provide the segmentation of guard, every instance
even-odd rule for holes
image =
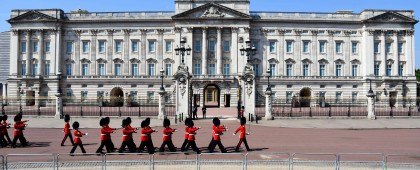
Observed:
[[[163,142],[160,148],[159,152],[164,152],[165,146],[166,145],[168,145],[170,152],[176,152],[176,149],[172,141],[172,137],[171,139],[172,133],[176,131],[176,129],[174,129],[170,128],[170,120],[168,119],[164,119],[163,124],[164,128],[163,133]]]
[[[11,145],[12,141],[9,136],[8,132],[8,128],[9,129],[11,124],[7,122],[8,117],[7,115],[3,115],[2,119],[2,123],[1,124],[7,128],[3,129],[3,133],[5,140],[6,138],[9,145],[10,143]]]
[[[122,141],[123,141],[120,148],[119,149],[119,153],[122,153],[123,151],[126,147],[127,146],[130,152],[133,153],[136,151],[136,146],[133,140],[133,136],[131,135],[134,133],[138,133],[136,132],[137,128],[133,128],[130,126],[131,122],[131,118],[129,118],[129,117],[123,120],[122,119],[122,124],[123,129],[122,131],[123,133],[123,137]]]
[[[108,121],[106,118],[102,118],[100,121],[100,126],[102,126],[101,131],[101,144],[97,150],[96,149],[96,153],[102,153],[103,148],[105,145],[107,152],[108,153],[109,153],[113,152],[113,148],[111,144],[111,136],[110,134],[114,132],[114,129],[109,128],[108,123],[107,125]]]
[[[105,117],[106,123],[105,121],[107,130],[113,130],[113,131],[117,130],[116,128],[112,128],[109,126],[110,122],[110,118],[109,117]],[[116,149],[111,137],[110,135],[109,137],[109,141],[111,149],[112,147],[112,151],[113,153],[115,149]]]
[[[4,137],[4,129],[6,129],[6,125],[5,127],[4,125],[0,123],[0,145],[2,148],[7,146],[7,142]],[[3,116],[1,114],[0,116],[0,120],[1,120]]]
[[[181,152],[186,151],[185,148],[187,148],[188,144],[188,139],[189,135],[188,130],[189,129],[188,125],[191,120],[192,122],[192,119],[190,118],[186,118],[184,122],[185,126],[185,130],[184,141],[181,147]]]
[[[141,122],[141,129],[142,127],[141,134],[141,141],[140,145],[138,149],[138,152],[143,152],[145,146],[146,147],[150,155],[154,153],[154,148],[151,140],[151,133],[156,132],[157,132],[156,130],[152,129],[151,128],[147,126],[147,124],[146,120],[145,120]]]
[[[74,130],[74,137],[75,135],[74,141],[75,145],[73,145],[73,147],[70,152],[71,156],[73,154],[77,147],[78,145],[81,149],[82,153],[86,153],[86,152],[83,146],[82,142],[80,138],[84,136],[84,135],[88,135],[88,133],[83,133],[80,131],[79,130],[79,124],[76,120],[72,125],[72,126]]]
[[[196,144],[195,139],[196,131],[200,129],[200,127],[194,127],[194,123],[192,120],[188,122],[188,136],[189,134],[188,141],[188,146],[184,149],[187,150],[188,150],[189,147],[192,147],[193,151],[197,152],[197,154],[200,154],[201,153]]]
[[[61,143],[61,146],[64,146],[64,143],[66,140],[68,136],[71,142],[73,146],[74,145],[73,138],[71,132],[69,121],[70,121],[70,117],[67,113],[64,118],[65,125],[64,126],[64,137]]]
[[[237,129],[233,135],[236,135],[237,132],[240,132],[241,133],[239,137],[240,138],[239,142],[236,147],[235,152],[239,152],[239,149],[243,141],[243,143],[244,143],[247,150],[247,151],[251,151],[251,150],[248,145],[246,138],[247,137],[245,136],[250,134],[246,132],[245,126],[246,122],[246,118],[244,117],[243,116],[240,120],[240,122],[241,126]]]
[[[212,153],[217,145],[218,145],[222,153],[226,153],[227,152],[222,143],[221,142],[221,135],[223,135],[223,132],[228,130],[225,127],[220,125],[220,119],[216,117],[214,118],[213,119],[213,133],[212,131],[213,140],[212,140],[209,148],[209,152]]]
[[[28,145],[28,142],[24,136],[23,131],[27,125],[27,124],[24,123],[29,121],[27,120],[23,120],[22,122],[22,115],[23,114],[19,113],[14,117],[15,124],[14,125],[14,138],[12,142],[12,147],[14,148],[16,147],[16,143],[19,138],[20,144],[21,142],[22,147],[24,147]]]

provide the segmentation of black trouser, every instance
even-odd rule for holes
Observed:
[[[114,151],[115,147],[114,142],[113,144],[112,139],[109,139],[110,146],[112,153]]]
[[[65,134],[65,135],[61,143],[61,145],[64,145],[65,142],[66,140],[68,136],[73,146],[74,144],[72,134],[71,133],[69,134]]]
[[[171,153],[172,152],[176,152],[176,149],[172,141],[173,140],[166,140],[168,141],[163,141],[163,142],[159,150],[159,152],[164,152],[165,146],[166,145],[167,145]]]
[[[122,153],[126,146],[128,147],[129,151],[133,153],[134,152],[136,151],[136,146],[133,140],[134,139],[130,139],[126,141],[123,141],[120,148],[119,147],[119,152]]]
[[[7,142],[4,137],[4,135],[0,135],[0,146],[3,147],[7,146]]]
[[[223,145],[220,140],[212,140],[211,145],[210,149],[209,147],[209,151],[211,154],[214,150],[216,146],[217,145],[218,145],[220,150],[221,150],[222,153],[226,153],[226,151]]]
[[[8,143],[11,144],[12,142],[12,141],[9,136],[8,132],[6,131],[4,134],[5,139],[7,139]]]
[[[244,143],[247,150],[248,151],[250,151],[250,149],[247,142],[246,138],[240,138],[240,139],[235,150],[235,151],[239,151],[240,145],[241,147],[242,141]]]
[[[70,152],[70,153],[74,153],[75,149],[76,151],[76,149],[78,145],[81,149],[82,153],[86,153],[85,149],[84,148],[82,143],[75,143],[77,144],[73,145],[73,147]]]
[[[209,151],[212,146],[214,138],[212,136],[212,138],[208,146],[208,149]]]
[[[145,146],[146,148],[147,146],[147,149],[149,153],[149,154],[153,154],[154,153],[154,149],[153,144],[151,140],[147,140],[149,141],[141,141],[140,145],[138,149],[138,152],[143,152]]]
[[[27,146],[27,141],[23,134],[22,135],[14,136],[12,143],[12,146],[15,147],[16,145],[17,140],[19,139],[20,142],[22,146]]]
[[[184,139],[184,141],[181,147],[181,151],[187,151],[188,149],[188,140],[186,139]]]
[[[185,150],[188,150],[189,147],[192,147],[193,151],[197,152],[198,154],[200,152],[196,144],[195,140],[188,140],[188,146],[186,146]]]
[[[102,139],[101,144],[97,150],[96,153],[101,153],[102,151],[104,146],[106,147],[107,153],[111,153],[113,150],[112,146],[111,145],[111,141],[109,140],[103,140]]]

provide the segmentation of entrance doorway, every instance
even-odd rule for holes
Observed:
[[[124,103],[124,95],[123,91],[120,87],[116,87],[112,89],[110,95],[111,99],[110,97],[111,106],[116,107],[122,107]]]
[[[34,106],[35,104],[35,91],[26,91],[26,99],[27,97],[26,102],[26,106]]]
[[[230,94],[225,94],[224,99],[225,99],[224,102],[225,103],[224,106],[226,107],[230,107],[230,98],[231,100]]]
[[[303,107],[310,107],[311,97],[311,92],[310,88],[303,88],[300,92],[299,96],[300,106]]]
[[[200,106],[200,94],[194,94],[194,105],[198,107]]]
[[[397,102],[397,92],[393,91],[395,92],[390,92],[389,95],[389,106],[391,107],[395,107],[395,106]]]
[[[220,90],[218,86],[214,85],[209,85],[204,88],[204,104],[207,108],[216,107],[220,107]]]

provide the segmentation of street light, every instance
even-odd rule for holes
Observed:
[[[271,92],[270,80],[269,82],[271,75],[271,70],[269,67],[267,70],[268,77],[267,75],[268,79],[268,85],[266,89],[267,92]]]
[[[371,79],[367,79],[370,83],[370,88],[368,92],[367,97],[371,97],[371,98],[375,97],[375,95],[372,89]]]
[[[165,91],[163,84],[164,72],[164,70],[162,69],[160,70],[161,76],[161,84],[160,91],[163,91],[161,92]]]
[[[246,40],[248,41],[245,41],[246,45],[246,49],[242,44],[242,46],[240,50],[242,56],[246,54],[247,58],[247,64],[248,64],[250,60],[250,56],[253,55],[257,54],[256,53],[256,49],[255,46],[253,46],[250,40]]]
[[[190,56],[191,49],[189,45],[188,46],[186,49],[185,46],[186,41],[185,40],[181,40],[180,43],[180,48],[177,44],[177,48],[175,48],[176,55],[181,55],[181,61],[183,65],[184,63],[184,57],[186,51],[188,56],[189,54]]]

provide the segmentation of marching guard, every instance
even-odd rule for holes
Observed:
[[[61,146],[64,146],[65,140],[66,142],[67,136],[69,138],[73,146],[74,144],[73,137],[72,137],[69,121],[70,121],[70,117],[67,113],[64,118],[65,123],[64,128],[64,137],[61,143]]]
[[[111,133],[113,133],[115,132],[113,131],[117,129],[110,129],[107,123],[108,123],[109,119],[107,120],[106,118],[102,118],[100,121],[100,126],[102,126],[101,131],[101,144],[97,150],[96,153],[102,153],[102,151],[104,146],[106,147],[107,153],[109,153],[113,152],[114,149],[111,143]]]
[[[6,129],[6,126],[2,124],[0,124],[0,145],[2,148],[7,146],[7,142],[4,137],[4,129]],[[3,116],[1,114],[0,116],[0,120],[1,120]]]
[[[188,141],[188,146],[184,149],[187,150],[188,150],[189,147],[192,147],[193,151],[197,152],[197,154],[201,153],[196,144],[195,139],[196,131],[200,129],[200,127],[194,127],[194,123],[192,120],[188,122],[188,136],[189,134]]]
[[[158,132],[156,130],[152,129],[148,126],[148,122],[146,121],[147,119],[141,122],[141,129],[142,127],[141,134],[141,141],[140,145],[138,149],[138,152],[143,152],[145,146],[146,147],[149,153],[149,154],[153,154],[155,149],[152,142],[151,138],[151,134],[154,132]]]
[[[109,117],[105,117],[106,123],[105,121],[106,125],[106,128],[109,130],[118,130],[116,128],[112,128],[109,126],[110,122],[110,118]],[[114,152],[115,148],[116,149],[111,137],[109,139],[110,147],[112,148],[112,152]]]
[[[75,138],[74,139],[74,143],[73,147],[70,152],[70,154],[73,154],[77,147],[78,145],[81,149],[82,153],[86,153],[86,152],[83,146],[82,141],[83,140],[79,139],[85,135],[88,135],[88,133],[83,133],[79,130],[79,126],[80,126],[78,122],[76,120],[72,125],[72,126],[74,130],[74,134]]]
[[[28,144],[28,142],[24,136],[23,131],[27,125],[27,124],[24,123],[28,121],[29,120],[23,120],[22,122],[22,115],[23,114],[19,113],[14,117],[15,124],[14,125],[14,137],[12,143],[12,147],[14,148],[16,147],[16,143],[18,139],[23,147],[27,146]]]
[[[188,130],[189,129],[188,125],[191,120],[192,122],[192,119],[190,118],[186,118],[184,122],[185,124],[185,130],[184,141],[181,147],[181,151],[183,152],[184,150],[185,152],[188,145],[188,139],[189,135]]]
[[[8,117],[7,115],[3,115],[2,119],[2,123],[1,123],[5,128],[2,133],[3,133],[5,139],[6,139],[9,145],[10,143],[11,145],[12,141],[9,136],[8,131],[9,127],[10,129],[11,124],[7,122]]]
[[[138,133],[135,131],[139,129],[135,128],[132,128],[130,124],[131,124],[131,117],[130,119],[129,117],[123,120],[122,119],[122,124],[123,130],[122,128],[123,136],[122,143],[120,148],[119,149],[119,153],[122,153],[123,151],[126,147],[126,145],[131,153],[132,153],[136,151],[136,146],[134,142],[132,134],[134,133]]]
[[[213,128],[212,135],[213,137],[209,148],[209,152],[212,153],[217,145],[218,145],[222,153],[226,153],[227,152],[222,143],[221,142],[221,135],[223,135],[223,132],[228,130],[225,127],[225,126],[220,125],[220,119],[216,117],[214,118],[213,119],[213,125],[214,123],[212,130]]]
[[[174,129],[170,128],[170,120],[165,118],[163,122],[164,129],[163,132],[163,142],[159,150],[159,152],[164,152],[165,146],[167,144],[170,151],[171,152],[176,152],[176,149],[172,141],[172,133],[176,131],[176,129]]]
[[[246,125],[246,118],[244,117],[243,116],[240,120],[240,122],[241,126],[237,129],[233,135],[236,135],[237,132],[240,132],[240,136],[239,137],[240,139],[236,147],[235,151],[238,152],[239,152],[239,149],[242,143],[242,141],[245,145],[247,151],[251,151],[251,150],[248,145],[246,138],[247,137],[245,136],[250,134],[246,132],[245,123]]]

